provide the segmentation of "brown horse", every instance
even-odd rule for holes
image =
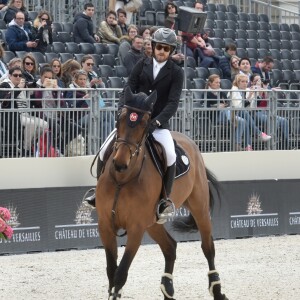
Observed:
[[[156,99],[156,91],[149,96],[143,93],[133,94],[129,87],[125,91],[125,104],[118,115],[116,136],[112,152],[98,181],[96,192],[96,207],[99,219],[99,230],[102,242],[105,249],[107,262],[107,274],[109,282],[109,300],[116,300],[121,298],[122,288],[126,282],[130,266],[138,250],[145,231],[149,234],[152,239],[158,243],[165,258],[165,266],[161,281],[161,289],[164,295],[164,299],[173,299],[174,292],[172,277],[176,255],[176,243],[163,226],[156,223],[156,209],[162,190],[162,179],[153,162],[146,147],[145,142],[151,119],[151,111]],[[177,208],[183,205],[189,209],[200,232],[202,240],[202,248],[209,265],[209,288],[214,299],[227,299],[225,295],[221,293],[221,286],[219,276],[215,269],[214,260],[215,252],[213,240],[211,234],[212,229],[210,217],[210,194],[206,169],[200,153],[195,143],[187,137],[181,133],[173,132],[172,135],[177,142],[185,151],[190,161],[190,171],[183,176],[175,180],[171,196]],[[127,236],[127,242],[125,251],[118,267],[117,264],[117,232],[121,229],[126,230]]]

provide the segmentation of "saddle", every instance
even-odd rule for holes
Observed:
[[[164,174],[167,167],[166,162],[166,156],[164,150],[164,149],[161,144],[157,141],[155,139],[152,134],[149,134],[146,140],[146,146],[150,154],[151,159],[153,160],[154,164],[156,167],[162,178]],[[180,177],[187,173],[189,171],[190,167],[190,161],[184,150],[177,144],[176,140],[173,139],[175,148],[176,156],[176,168],[175,179]]]

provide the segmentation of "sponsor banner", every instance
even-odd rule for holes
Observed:
[[[41,251],[52,251],[74,249],[88,249],[102,246],[99,236],[96,211],[82,204],[82,198],[87,188],[83,187],[67,188],[27,189],[19,190],[1,190],[0,206],[6,207],[10,210],[12,217],[9,224],[14,228],[14,234],[11,240],[0,240],[0,254],[23,253]],[[300,234],[300,221],[299,180],[267,180],[259,181],[222,182],[222,202],[216,200],[212,216],[214,238],[232,238],[265,235],[288,234]],[[199,240],[199,233],[178,233],[172,231],[171,222],[167,222],[166,226],[172,236],[178,241]],[[178,216],[187,216],[190,212],[182,207],[176,211]],[[118,239],[118,245],[126,245],[126,236]],[[143,244],[154,243],[146,234],[143,240]]]

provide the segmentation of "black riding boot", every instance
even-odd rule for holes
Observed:
[[[102,160],[101,160],[99,156],[97,162],[97,181],[98,181],[103,169],[104,164]],[[90,196],[85,198],[84,201],[88,203],[90,205],[94,207],[96,206],[95,204],[95,200],[96,196],[95,193],[95,189],[92,190],[94,190],[94,194]]]
[[[175,208],[174,204],[170,198],[169,197],[171,193],[172,188],[175,176],[176,169],[176,165],[174,162],[174,164],[167,168],[166,172],[163,179],[166,193],[166,199],[161,199],[158,205],[157,213],[160,222],[158,223],[163,223],[168,219],[166,218],[174,217],[175,213]]]

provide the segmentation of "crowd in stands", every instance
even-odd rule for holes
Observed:
[[[74,16],[74,23],[56,23],[47,11],[36,12],[35,19],[31,19],[23,0],[0,1],[0,9],[5,12],[2,15],[7,27],[2,29],[3,47],[0,47],[0,87],[47,88],[78,88],[75,94],[66,92],[58,96],[58,92],[38,91],[30,94],[31,100],[18,100],[15,107],[44,107],[41,99],[49,99],[46,104],[50,107],[89,107],[90,97],[85,88],[103,88],[107,87],[122,88],[137,61],[152,55],[151,36],[158,27],[156,26],[130,24],[133,15],[125,10],[123,1],[116,1],[116,10],[109,10],[104,20],[99,20],[96,29],[93,19],[95,11],[93,3],[85,3],[83,11]],[[228,100],[232,100],[232,107],[246,107],[245,103],[252,107],[261,107],[267,103],[263,101],[265,96],[262,92],[253,96],[252,89],[272,88],[280,82],[271,82],[271,72],[275,64],[278,68],[278,61],[270,55],[252,57],[241,51],[237,44],[238,39],[228,39],[219,46],[220,38],[216,37],[218,30],[215,23],[211,26],[210,19],[217,20],[219,15],[216,11],[207,15],[206,25],[202,32],[195,34],[179,31],[177,22],[178,7],[175,1],[161,3],[161,11],[164,15],[164,26],[175,30],[178,37],[178,45],[171,58],[182,67],[186,58],[188,68],[192,68],[192,76],[188,76],[189,87],[194,87],[193,79],[198,76],[207,81],[206,87],[211,92],[206,94],[212,101],[210,105],[216,105],[216,95],[213,90],[222,88],[222,83],[227,82],[226,89],[232,89],[232,92],[218,94],[221,100],[218,104],[220,108],[228,106]],[[220,113],[218,120],[219,123],[237,121],[238,127],[236,133],[237,149],[240,150],[242,135],[246,141],[245,150],[252,150],[250,132],[254,132],[264,141],[269,141],[271,136],[257,128],[257,121],[252,118],[246,110],[240,110],[233,120],[227,112]],[[35,130],[54,130],[59,133],[63,131],[62,122],[50,115],[45,114],[37,116],[24,115],[21,123],[28,135],[24,136],[26,146],[23,150],[27,153],[31,148],[28,136],[35,137],[41,134]],[[89,115],[82,113],[71,120],[85,126],[89,124]],[[277,123],[282,129],[286,140],[288,135],[288,121],[278,116]],[[206,3],[199,1],[187,4],[202,12],[207,8]],[[122,79],[117,86],[107,78],[117,76]],[[260,123],[266,121],[266,115],[261,114],[258,118]],[[7,101],[3,101],[2,108],[8,108]],[[1,92],[0,99],[7,99],[6,95]],[[23,93],[15,93],[15,97],[19,99]],[[247,93],[235,92],[239,89],[244,89]],[[237,11],[234,15],[238,18]]]

